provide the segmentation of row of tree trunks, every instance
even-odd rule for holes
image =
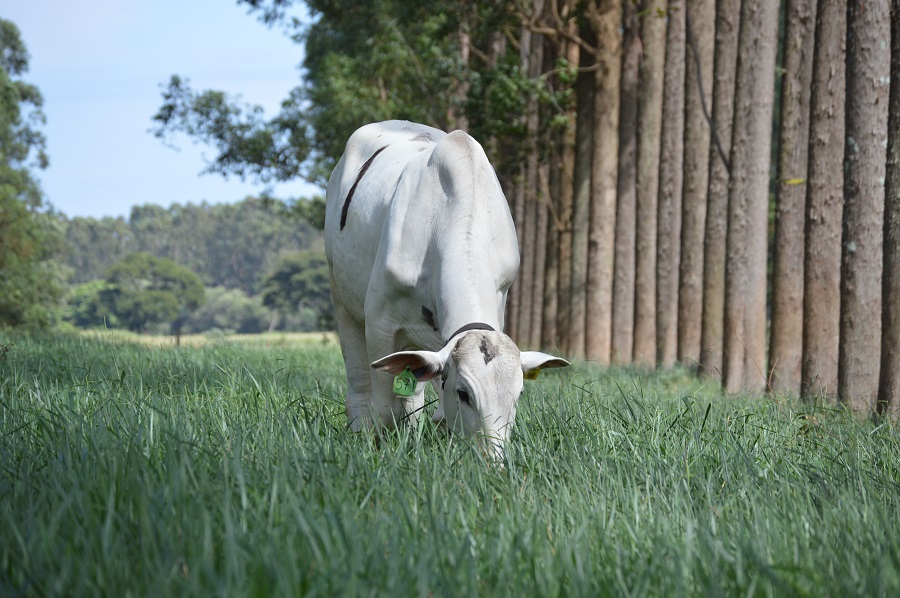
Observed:
[[[668,367],[679,362],[721,380],[729,392],[782,391],[815,400],[838,397],[859,412],[888,411],[897,394],[897,216],[896,139],[888,139],[889,70],[891,14],[888,0],[856,5],[829,0],[787,0],[780,14],[778,4],[736,0],[688,0],[684,2],[595,0],[579,4],[531,0],[534,15],[549,9],[553,26],[524,25],[519,42],[520,60],[529,78],[560,86],[554,73],[560,56],[579,66],[572,117],[565,128],[544,129],[537,101],[528,101],[525,124],[528,152],[514,185],[513,213],[523,239],[521,275],[511,299],[511,330],[522,346],[554,348],[576,359]],[[772,288],[768,289],[771,147],[779,16],[784,18],[782,84],[776,165]]]

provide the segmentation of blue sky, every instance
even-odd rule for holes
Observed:
[[[263,106],[270,116],[299,80],[302,49],[276,29],[269,29],[233,0],[0,0],[0,16],[17,24],[31,56],[30,69],[22,79],[38,86],[43,95],[50,168],[38,173],[45,195],[57,210],[69,216],[128,216],[132,205],[152,203],[167,207],[173,203],[232,202],[262,191],[266,185],[215,174],[200,174],[205,165],[204,156],[214,157],[214,150],[197,144],[184,136],[173,139],[180,151],[172,150],[147,131],[161,102],[161,84],[166,84],[173,73],[188,78],[195,89],[217,89],[242,96],[243,101]],[[276,197],[310,196],[323,190],[300,181],[272,187]]]

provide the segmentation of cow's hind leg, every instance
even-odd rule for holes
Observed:
[[[347,382],[346,409],[350,428],[357,432],[372,426],[371,408],[372,382],[366,346],[365,329],[364,325],[355,320],[339,302],[335,301],[335,311],[341,348],[346,370]]]

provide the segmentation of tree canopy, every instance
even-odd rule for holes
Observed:
[[[290,313],[297,310],[309,310],[314,316],[321,329],[332,329],[334,325],[334,315],[332,306],[327,262],[323,252],[310,250],[285,255],[265,278],[261,295],[263,304],[281,313]]]
[[[22,80],[21,76],[28,71],[29,56],[18,29],[13,23],[0,18],[0,325],[21,326],[33,328],[47,327],[58,318],[64,272],[54,260],[62,246],[59,222],[49,209],[33,171],[47,167],[48,160],[45,150],[45,139],[39,128],[46,120],[42,111],[43,98],[37,87]]]
[[[204,300],[204,289],[198,277],[188,269],[169,260],[158,258],[146,253],[134,253],[110,268],[106,276],[107,287],[101,293],[110,310],[124,326],[133,331],[142,331],[153,324],[170,323],[174,334],[178,335],[190,312],[200,306]]]
[[[280,113],[267,119],[260,108],[216,90],[195,91],[184,77],[173,75],[163,93],[163,103],[154,117],[154,134],[169,142],[180,132],[214,147],[219,153],[209,164],[207,171],[271,181],[301,178],[324,185],[350,134],[362,124],[392,118],[408,119],[444,129],[465,128],[481,139],[497,136],[521,138],[525,131],[524,114],[527,98],[539,96],[552,112],[562,115],[569,91],[552,92],[544,79],[534,80],[521,70],[517,54],[505,51],[504,36],[518,28],[519,14],[502,3],[463,3],[447,0],[424,4],[390,0],[363,4],[341,0],[313,0],[307,2],[312,22],[290,17],[291,0],[241,0],[265,22],[282,25],[298,44],[304,44],[303,79],[284,101]],[[507,143],[494,146],[508,150],[518,145]]]
[[[232,204],[176,204],[168,208],[152,205],[134,206],[128,218],[74,218],[66,222],[66,238],[69,248],[66,259],[75,283],[82,283],[103,277],[109,267],[134,252],[144,252],[179,263],[197,274],[206,287],[221,286],[240,289],[249,295],[258,294],[264,273],[271,269],[281,255],[302,250],[320,242],[321,236],[306,220],[320,218],[321,202],[298,200],[291,205],[272,199],[247,198]]]

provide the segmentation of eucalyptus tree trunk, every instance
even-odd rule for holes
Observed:
[[[799,395],[801,384],[803,323],[803,289],[805,208],[807,181],[807,162],[809,143],[810,101],[814,45],[815,0],[787,0],[782,86],[780,140],[778,152],[772,304],[772,318],[768,370],[771,374],[772,390]]]
[[[523,298],[523,309],[521,315],[523,332],[522,340],[526,347],[536,348],[540,347],[541,319],[543,312],[543,286],[546,251],[546,229],[547,215],[546,204],[548,200],[540,183],[540,142],[539,133],[540,119],[539,106],[536,97],[530,97],[527,105],[526,120],[529,152],[527,160],[526,183],[526,233],[532,246],[525,251],[529,259],[530,285],[526,291],[528,298]],[[527,67],[526,73],[532,81],[538,80],[543,70],[544,37],[537,34],[531,34],[528,46],[528,58],[522,65]],[[544,9],[544,0],[532,0],[534,14],[541,14]],[[526,304],[530,309],[526,310]]]
[[[890,64],[890,0],[872,0],[867,2],[849,1],[847,29],[847,78],[845,166],[841,283],[841,303],[838,392],[840,399],[860,413],[871,413],[875,408],[880,370],[882,281],[887,129]]]
[[[841,228],[843,209],[843,146],[845,127],[845,52],[847,8],[845,0],[817,0],[814,58],[811,92],[804,267],[803,346],[801,396],[807,400],[820,399],[837,393],[840,296]]]
[[[661,141],[657,228],[656,297],[656,324],[657,362],[666,367],[672,366],[677,356],[677,333],[678,281],[681,220],[681,204],[683,177],[684,89],[685,69],[685,11],[681,2],[670,2],[668,12],[668,24],[666,42],[663,114]]]
[[[769,171],[774,93],[774,82],[778,21],[778,3],[744,0],[742,4],[734,112],[726,262],[725,345],[725,386],[728,391],[758,392],[766,388],[765,368],[767,236]]]
[[[657,202],[659,183],[659,163],[662,120],[663,78],[666,50],[665,41],[666,33],[666,0],[644,0],[641,4],[641,34],[642,55],[639,68],[636,212],[635,296],[633,358],[636,363],[646,366],[653,366],[656,362],[656,280]]]
[[[635,2],[625,1],[623,8],[623,42],[619,129],[619,145],[615,245],[614,278],[613,284],[611,358],[615,363],[628,363],[632,362],[635,300],[635,267],[637,140],[638,86],[641,51],[639,29],[640,23]]]
[[[561,181],[561,166],[558,160],[553,159],[559,150],[560,134],[555,134],[548,141],[548,146],[553,147],[550,164],[542,164],[541,169],[542,176],[547,182],[547,194],[552,206],[549,212],[546,224],[546,255],[545,259],[541,327],[541,348],[558,350],[557,316],[558,312],[559,290],[559,245],[560,231],[559,220]]]
[[[557,321],[559,290],[559,240],[560,232],[559,219],[562,185],[562,167],[561,153],[562,133],[557,129],[551,130],[547,127],[541,135],[543,147],[548,148],[540,166],[539,175],[540,185],[546,201],[544,212],[544,227],[546,236],[541,309],[541,320],[539,346],[543,348],[558,350]],[[550,39],[544,37],[543,68],[544,72],[551,72],[555,67],[559,56],[560,44],[553,44]],[[559,85],[558,77],[550,79],[555,86]]]
[[[567,123],[561,135],[560,154],[560,181],[558,222],[559,234],[558,295],[556,319],[556,334],[560,350],[568,351],[569,325],[572,303],[571,298],[572,286],[573,212],[574,176],[576,129],[576,111],[568,115]],[[573,42],[565,42],[566,56],[569,64],[579,65],[579,46]]]
[[[709,167],[710,127],[703,110],[712,77],[715,30],[715,0],[689,0],[685,6],[688,42],[685,73],[684,175],[682,197],[681,241],[678,283],[677,356],[682,363],[694,365],[699,363],[701,345],[704,243]]]
[[[587,302],[588,240],[590,213],[591,187],[591,168],[593,148],[594,90],[594,77],[590,69],[594,62],[594,57],[585,52],[581,52],[579,63],[581,68],[576,84],[577,103],[575,153],[573,180],[572,250],[571,305],[569,312],[567,354],[577,359],[585,357],[585,331]],[[583,18],[580,29],[580,37],[591,43],[593,38],[589,23]]]
[[[900,17],[900,0],[894,0],[892,8],[894,16],[891,22],[891,74],[886,175],[886,190],[884,214],[884,252],[881,369],[877,410],[879,414],[892,417],[895,421],[900,420]]]
[[[591,18],[597,41],[594,101],[594,147],[591,172],[591,199],[588,259],[587,309],[585,350],[587,358],[605,364],[610,361],[612,314],[612,296],[616,210],[616,196],[618,165],[618,132],[621,67],[621,0],[596,0]]]
[[[537,260],[538,245],[536,241],[537,231],[537,179],[538,157],[537,150],[538,111],[537,98],[529,97],[526,102],[525,111],[526,137],[526,154],[524,163],[521,168],[518,184],[522,190],[517,196],[522,204],[517,206],[517,212],[521,214],[522,228],[518,228],[522,245],[521,260],[518,278],[520,282],[516,329],[516,342],[526,347],[532,347],[532,316],[535,298],[536,274],[535,268]],[[530,31],[527,27],[523,27],[520,36],[520,63],[525,74],[530,78],[535,78],[539,75],[542,61],[540,54],[543,44],[540,37]],[[535,14],[540,14],[539,4],[543,4],[542,0],[535,0],[534,5]]]
[[[715,124],[718,143],[710,148],[704,250],[703,294],[700,371],[711,377],[723,379],[725,274],[729,176],[728,161],[730,160],[734,98],[740,16],[740,0],[716,0],[716,21],[712,117]]]

